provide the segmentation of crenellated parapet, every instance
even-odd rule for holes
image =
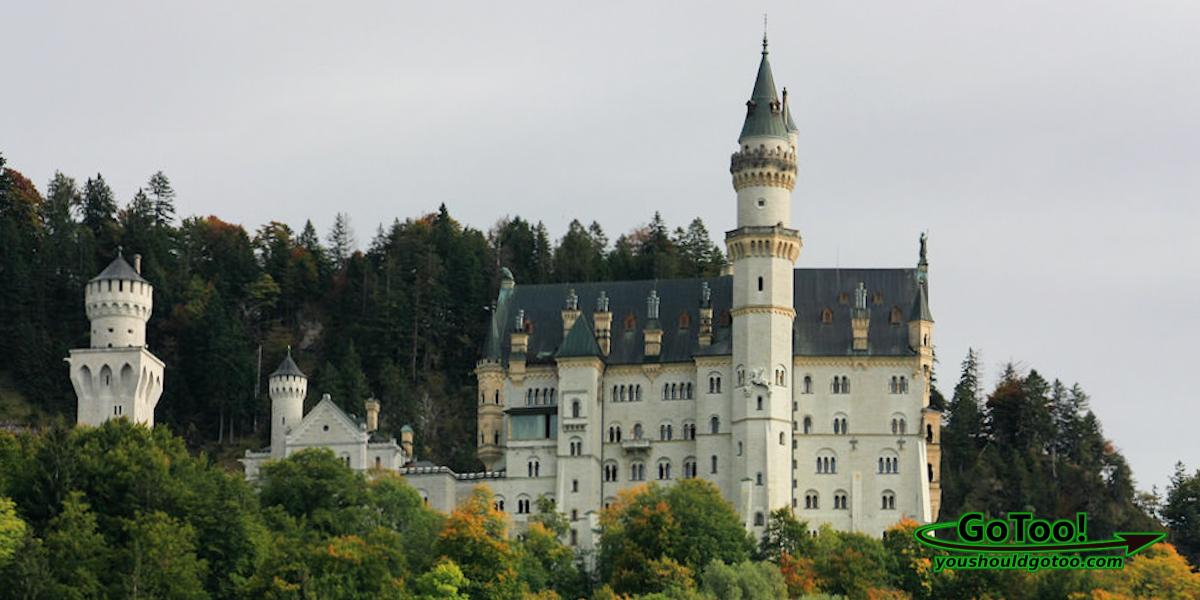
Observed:
[[[736,261],[746,258],[763,257],[787,259],[794,263],[798,260],[802,246],[802,241],[799,231],[779,225],[775,226],[745,226],[726,233],[726,245],[730,259]]]

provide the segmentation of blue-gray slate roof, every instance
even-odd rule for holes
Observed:
[[[269,377],[284,376],[292,376],[307,377],[300,369],[293,359],[289,348],[286,356],[275,371]]]
[[[118,255],[102,272],[90,281],[111,280],[121,280],[150,283],[139,275],[129,263],[124,260],[122,256]]]
[[[772,111],[772,103],[778,102],[775,85],[765,46],[763,53],[743,128],[738,140],[750,136],[771,136],[787,140],[789,130],[782,111]]]
[[[728,315],[732,298],[732,276],[708,278],[524,285],[501,291],[485,345],[485,358],[508,362],[511,326],[519,309],[532,324],[526,359],[530,364],[551,364],[561,351],[571,356],[576,350],[573,338],[564,346],[561,309],[572,287],[578,296],[582,313],[570,335],[581,329],[591,335],[595,299],[603,289],[609,298],[612,315],[610,353],[605,359],[608,364],[640,364],[646,362],[687,362],[698,356],[732,354],[732,338]],[[794,274],[794,294],[793,353],[799,356],[852,356],[852,330],[850,322],[854,289],[862,282],[868,293],[867,308],[871,318],[868,336],[869,355],[911,356],[905,319],[918,296],[915,268],[893,269],[795,269]],[[646,299],[654,289],[660,298],[661,355],[645,357],[643,330],[647,322]],[[708,347],[699,347],[700,304],[704,280],[710,285],[713,310],[713,341]],[[822,323],[822,312],[828,307],[833,313],[833,323]],[[891,324],[893,308],[902,316],[899,323]]]

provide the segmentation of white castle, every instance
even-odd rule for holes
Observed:
[[[732,273],[713,278],[519,286],[505,269],[483,356],[478,363],[478,455],[486,472],[456,475],[443,467],[409,467],[402,472],[432,505],[445,510],[482,480],[495,490],[497,505],[525,522],[539,496],[550,497],[571,522],[570,544],[593,549],[599,510],[613,502],[618,492],[651,481],[667,485],[682,477],[711,480],[738,511],[747,529],[761,536],[770,510],[790,508],[814,530],[821,525],[878,535],[906,516],[924,524],[936,518],[940,502],[940,412],[929,407],[933,347],[924,235],[916,269],[795,269],[803,242],[790,220],[791,195],[796,179],[798,130],[789,111],[786,92],[777,96],[764,39],[761,62],[730,169],[736,197],[737,227],[725,237]]]
[[[78,424],[99,425],[111,418],[126,417],[136,423],[153,426],[155,408],[162,392],[164,363],[146,348],[145,328],[153,307],[153,286],[140,275],[140,256],[135,255],[133,267],[119,255],[98,276],[87,283],[85,290],[85,305],[90,324],[90,348],[71,350],[68,359],[71,380],[78,399],[77,420]]]
[[[366,420],[345,413],[326,396],[304,416],[307,380],[289,354],[268,380],[272,404],[271,447],[243,457],[247,478],[256,477],[262,464],[307,447],[328,446],[353,469],[399,469],[432,507],[449,511],[480,482],[493,488],[497,506],[524,524],[540,496],[551,498],[570,521],[569,543],[586,551],[596,547],[598,514],[621,491],[652,481],[667,485],[683,477],[711,480],[738,511],[747,529],[761,536],[770,511],[789,507],[814,530],[821,525],[878,535],[906,516],[926,524],[938,516],[941,413],[929,407],[933,347],[925,237],[915,269],[796,269],[803,241],[790,222],[791,194],[797,177],[797,131],[784,96],[777,96],[764,39],[762,59],[730,169],[736,194],[737,228],[725,234],[731,273],[711,278],[519,286],[505,268],[482,359],[478,362],[478,456],[486,471],[464,474],[413,459],[411,428],[404,427],[401,444],[377,434],[378,401],[368,400]],[[149,425],[162,387],[162,363],[145,348],[144,328],[151,311],[152,288],[119,257],[87,286],[88,317],[92,320],[92,348],[71,351],[71,375],[79,400],[79,423],[96,424],[121,415]]]

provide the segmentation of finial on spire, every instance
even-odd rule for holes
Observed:
[[[767,25],[768,15],[764,12],[764,26],[763,45],[763,49],[762,54],[768,54],[768,48]]]

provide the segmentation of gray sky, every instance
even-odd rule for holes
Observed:
[[[758,63],[763,13],[770,12],[771,59],[777,84],[788,87],[800,136],[801,175],[794,195],[793,223],[805,237],[800,266],[913,266],[921,230],[930,232],[931,290],[942,390],[950,394],[968,345],[983,350],[989,390],[1002,364],[1011,360],[1086,388],[1110,438],[1131,462],[1140,488],[1165,484],[1177,459],[1200,468],[1200,397],[1193,382],[1200,314],[1189,302],[1200,296],[1200,260],[1190,239],[1200,222],[1200,9],[1196,1],[895,1],[809,2],[716,3],[274,2],[25,2],[7,6],[0,22],[0,49],[5,75],[0,98],[0,153],[43,190],[56,169],[82,180],[101,172],[124,204],[156,170],[164,170],[178,191],[180,215],[214,215],[253,230],[273,219],[299,229],[309,217],[324,234],[338,211],[348,212],[364,246],[380,223],[422,215],[444,202],[458,220],[484,231],[506,214],[543,222],[559,238],[572,218],[600,222],[612,239],[661,212],[671,226],[701,216],[718,242],[736,223],[728,167]]]

